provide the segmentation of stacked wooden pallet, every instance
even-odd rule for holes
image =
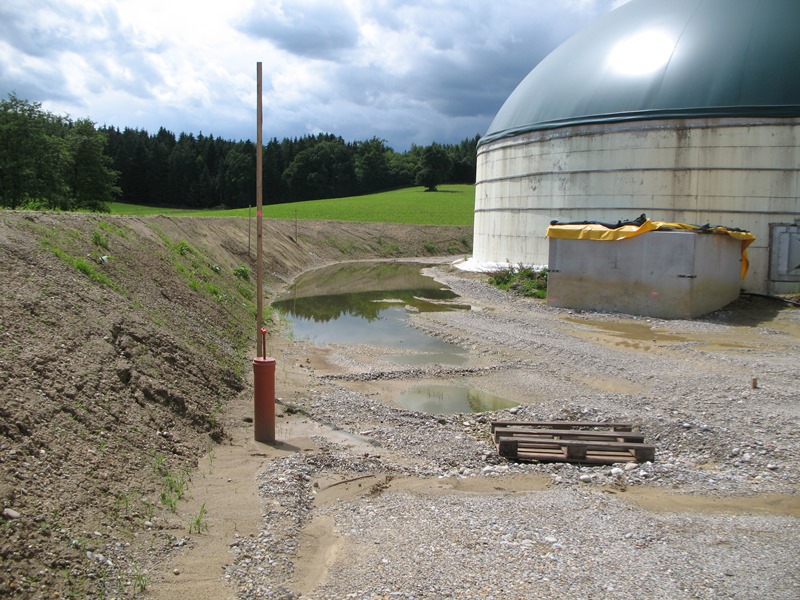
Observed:
[[[571,462],[593,464],[610,464],[622,462],[640,462],[653,461],[655,457],[655,447],[644,443],[644,435],[633,431],[630,423],[609,423],[554,421],[546,422],[496,421],[491,423],[491,432],[500,455],[517,461]]]

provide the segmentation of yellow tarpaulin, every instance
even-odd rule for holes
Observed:
[[[687,224],[653,221],[647,218],[640,224],[627,224],[613,228],[597,223],[565,224],[554,223],[549,226],[546,233],[547,237],[573,239],[603,241],[615,241],[627,239],[652,231],[686,230],[701,233],[726,234],[741,242],[742,261],[741,272],[741,277],[745,278],[749,265],[746,249],[756,238],[751,232],[718,226],[712,227]]]

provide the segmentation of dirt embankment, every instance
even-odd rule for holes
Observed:
[[[0,505],[0,595],[23,597],[139,596],[148,586],[148,572],[160,558],[186,542],[174,532],[187,529],[174,510],[188,489],[199,459],[217,442],[229,439],[227,405],[243,395],[254,343],[256,234],[247,220],[191,218],[143,218],[0,212],[0,337]],[[267,296],[305,269],[331,262],[361,258],[425,256],[434,245],[438,252],[470,252],[471,228],[268,221],[264,233]]]

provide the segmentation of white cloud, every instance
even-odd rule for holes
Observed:
[[[484,132],[502,102],[534,65],[580,26],[622,2],[618,0],[282,0],[227,0],[223,2],[168,0],[6,0],[0,7],[0,92],[42,102],[46,109],[111,125],[205,133],[233,139],[255,138],[255,62],[264,62],[265,139],[325,131],[353,140],[379,136],[400,150],[412,143],[453,142]]]

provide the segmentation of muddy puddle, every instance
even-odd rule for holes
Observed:
[[[630,488],[624,492],[606,491],[652,512],[696,513],[703,514],[721,513],[741,515],[748,514],[781,515],[800,517],[800,497],[775,494],[766,494],[748,497],[722,497],[669,493],[657,488],[639,486]]]
[[[442,384],[413,385],[398,396],[397,403],[406,408],[414,411],[440,414],[447,413],[459,413],[497,411],[519,405],[517,403],[472,387]]]
[[[767,494],[752,496],[724,497],[693,494],[679,494],[660,488],[641,486],[632,486],[623,491],[616,489],[600,489],[597,493],[605,493],[654,513],[673,512],[678,513],[751,515],[778,515],[800,517],[800,497],[777,494]],[[515,474],[500,478],[447,478],[443,479],[410,477],[391,478],[381,486],[386,493],[397,492],[409,492],[425,494],[468,494],[523,494],[543,492],[554,486],[552,476],[540,474]],[[385,480],[385,476],[367,475],[354,478],[328,477],[319,482],[319,493],[315,499],[318,506],[340,499],[351,499],[365,494],[372,486]]]
[[[689,339],[681,335],[664,333],[653,329],[650,325],[645,323],[631,322],[609,321],[590,319],[585,319],[566,317],[564,320],[568,322],[587,326],[601,330],[616,338],[621,338],[620,345],[628,344],[633,345],[639,342],[683,342]]]
[[[606,343],[617,347],[646,352],[689,343],[699,350],[730,352],[745,351],[767,346],[772,347],[779,346],[794,347],[793,341],[800,332],[800,323],[791,317],[791,309],[778,310],[782,307],[775,301],[743,297],[717,313],[716,329],[712,332],[697,333],[693,332],[682,333],[668,332],[655,328],[650,323],[623,319],[608,320],[574,317],[565,317],[563,321],[591,329],[577,329],[573,332],[581,336],[601,336]]]

